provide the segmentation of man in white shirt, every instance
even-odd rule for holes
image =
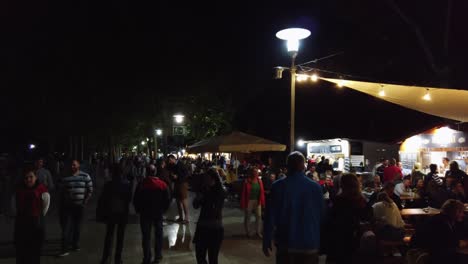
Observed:
[[[396,184],[395,187],[394,191],[395,195],[399,196],[399,197],[404,193],[406,193],[410,191],[411,182],[410,177],[405,177],[403,180],[403,182]]]

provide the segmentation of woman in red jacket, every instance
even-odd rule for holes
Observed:
[[[258,237],[262,237],[261,232],[261,211],[265,204],[265,197],[264,190],[262,182],[259,178],[259,173],[257,168],[250,168],[247,173],[248,177],[244,182],[243,187],[241,199],[241,209],[245,210],[244,224],[247,237],[250,237],[249,229],[251,213],[254,212],[256,220],[256,234]]]

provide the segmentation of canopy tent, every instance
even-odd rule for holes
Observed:
[[[344,86],[367,94],[404,107],[425,113],[458,121],[464,122],[468,122],[468,91],[464,90],[448,89],[444,88],[428,87],[388,84],[338,79],[324,78],[319,78],[329,82],[336,83],[339,87]],[[427,101],[422,98],[429,93],[430,99],[426,97]]]
[[[231,134],[213,137],[205,140],[200,141],[188,147],[186,151],[190,153],[219,152],[240,152],[247,153],[251,152],[272,151],[284,151],[286,148],[286,146],[266,139],[251,135],[240,132],[232,132]]]

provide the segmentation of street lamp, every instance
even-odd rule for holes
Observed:
[[[163,132],[162,129],[156,129],[156,134],[157,136],[161,136]]]
[[[163,130],[158,128],[159,129],[155,129],[154,146],[154,156],[157,160],[158,156],[158,137],[161,137],[163,133]]]
[[[290,133],[290,149],[291,153],[294,149],[295,143],[295,136],[294,138],[295,130],[295,86],[296,72],[295,59],[298,53],[299,47],[299,41],[308,37],[311,33],[309,30],[300,28],[289,28],[280,31],[276,33],[276,37],[283,40],[287,40],[287,49],[292,59],[290,70],[291,78],[291,98]]]
[[[301,148],[305,145],[305,141],[301,139],[300,138],[297,142],[298,147],[302,147]]]
[[[177,115],[173,115],[174,119],[177,124],[179,124],[183,123],[184,119],[185,116],[180,114],[175,114]]]

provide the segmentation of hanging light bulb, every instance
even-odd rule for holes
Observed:
[[[299,83],[300,82],[307,80],[307,75],[301,74],[297,74],[296,77],[297,75],[296,79]]]
[[[429,91],[429,89],[427,89],[426,94],[421,98],[426,101],[431,101],[431,97]]]
[[[313,82],[317,82],[319,78],[318,74],[317,73],[313,73],[310,78]]]
[[[378,95],[382,97],[386,96],[385,89],[384,91],[384,87],[385,86],[381,85],[381,89],[378,94],[380,94]]]
[[[337,87],[341,88],[345,86],[345,80],[341,80],[337,83]]]

